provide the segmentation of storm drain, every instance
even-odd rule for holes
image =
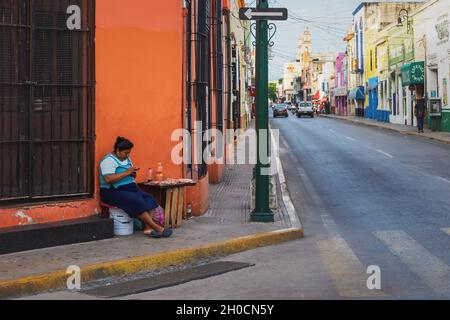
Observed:
[[[105,298],[111,298],[120,297],[147,292],[163,288],[175,286],[192,281],[204,279],[253,266],[253,264],[234,262],[218,262],[169,273],[135,280],[96,288],[87,290],[82,292],[83,294]]]

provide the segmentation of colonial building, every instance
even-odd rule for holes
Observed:
[[[354,116],[357,114],[357,110],[363,110],[364,103],[365,99],[365,91],[364,86],[361,85],[362,81],[361,82],[362,75],[358,66],[358,60],[356,54],[356,45],[354,40],[355,33],[352,27],[344,39],[346,43],[346,64],[347,86],[348,94],[347,92],[348,106],[348,116]]]
[[[336,60],[336,53],[332,52],[321,52],[323,53],[312,54],[312,62],[310,63],[310,67],[312,70],[312,83],[311,87],[314,94],[313,99],[322,101],[324,99],[329,99],[331,93],[331,89],[334,85],[335,64]]]
[[[231,97],[232,101],[232,113],[230,116],[230,128],[238,129],[247,127],[251,118],[251,110],[254,99],[252,96],[252,80],[254,63],[252,56],[250,38],[250,25],[249,21],[245,21],[239,20],[230,15],[230,38],[231,44],[230,61],[232,73],[231,78],[232,93]],[[230,1],[231,11],[236,17],[239,8],[245,6],[245,1]]]
[[[290,62],[285,64],[284,68],[283,85],[283,96],[286,100],[287,101],[293,101],[294,87],[294,79],[295,79],[299,76],[300,72],[300,64],[297,62]]]
[[[345,53],[339,53],[336,58],[336,64],[335,62],[336,67],[334,83],[334,103],[336,110],[336,115],[347,116],[348,114],[348,110],[347,105],[348,107],[347,90],[347,59]]]
[[[182,151],[188,162],[180,164],[172,161],[172,150],[184,137],[172,142],[172,133],[178,129],[185,129],[190,133],[204,134],[208,129],[233,127],[233,123],[244,125],[242,107],[248,81],[245,75],[248,64],[245,38],[236,31],[233,40],[236,56],[231,45],[231,20],[237,9],[225,0],[177,0],[165,2],[142,0],[121,1],[117,0],[66,0],[52,1],[18,0],[0,2],[0,162],[0,227],[68,220],[96,215],[100,211],[99,196],[98,165],[103,156],[110,152],[117,136],[125,136],[135,143],[132,158],[135,166],[142,168],[137,178],[138,182],[146,181],[148,168],[156,168],[159,161],[163,164],[164,176],[170,178],[192,178],[198,185],[187,190],[185,198],[197,215],[204,213],[208,206],[208,194],[209,182],[220,182],[223,175],[223,164],[208,165],[205,159],[193,159],[204,146],[186,143]],[[226,156],[218,150],[214,151],[218,159]],[[238,109],[242,115],[234,114]]]
[[[397,22],[402,10],[411,11],[420,5],[420,1],[396,0],[390,1],[364,1],[353,11],[353,23],[352,27],[354,34],[353,38],[355,51],[352,60],[354,72],[360,75],[357,85],[352,91],[351,98],[357,95],[364,86],[366,97],[365,102],[363,106],[359,105],[356,109],[356,115],[381,120],[386,118],[385,112],[378,112],[379,88],[380,85],[377,72],[377,55],[376,48],[377,44],[374,39],[378,37],[380,32],[388,25],[392,23]],[[387,84],[384,82],[383,87]]]
[[[414,80],[418,79],[423,79],[423,65],[425,65],[426,79],[424,91],[429,103],[431,99],[439,99],[442,111],[429,119],[429,127],[435,126],[434,130],[440,130],[450,132],[450,68],[450,6],[448,0],[431,0],[426,3],[420,8],[412,14],[413,25],[415,38],[415,61],[420,64],[410,68],[410,77]]]

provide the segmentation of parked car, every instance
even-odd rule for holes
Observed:
[[[277,116],[281,116],[288,117],[288,108],[286,104],[278,104],[274,107],[273,112],[273,117],[276,118]]]
[[[314,113],[315,111],[312,102],[304,101],[305,102],[300,102],[299,105],[298,109],[296,113],[297,117],[299,118],[304,115],[311,116],[309,117],[314,118]]]

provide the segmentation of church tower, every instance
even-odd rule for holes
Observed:
[[[312,41],[311,34],[308,28],[307,27],[301,36],[299,42],[299,48],[297,60],[299,60],[302,66],[307,63],[308,63],[311,55],[312,45]]]

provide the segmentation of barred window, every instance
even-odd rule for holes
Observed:
[[[94,76],[94,0],[0,0],[0,203],[19,202],[29,202],[47,199],[86,196],[92,195],[94,180],[93,174],[94,164],[93,154]],[[79,28],[68,28],[71,18],[79,22]]]

